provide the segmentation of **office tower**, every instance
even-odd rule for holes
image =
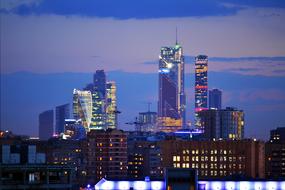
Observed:
[[[160,52],[159,61],[159,90],[158,113],[158,125],[160,131],[169,132],[173,132],[178,130],[186,126],[185,115],[185,110],[186,106],[185,102],[186,99],[184,91],[184,59],[182,47],[178,43],[173,47],[162,47]]]
[[[208,83],[208,78],[207,74],[208,68],[208,57],[205,55],[198,55],[195,59],[195,126],[197,127],[201,127],[201,125],[200,120],[198,116],[198,112],[202,110],[206,110],[207,108],[207,103]]]
[[[93,81],[94,87],[97,91],[98,90],[100,98],[105,99],[106,93],[106,76],[104,70],[96,70],[96,72],[93,77]]]
[[[119,179],[126,178],[127,174],[127,134],[121,130],[111,129],[105,130],[91,130],[87,135],[88,146],[87,147],[87,175],[88,179],[98,181],[103,178],[107,179],[111,178],[115,179]]]
[[[49,110],[44,112],[43,111],[40,115],[39,113],[39,138],[42,140],[47,140],[53,136],[54,128],[53,130],[54,116],[54,112],[53,110]]]
[[[209,109],[222,109],[222,92],[218,89],[211,89],[213,90],[209,90]]]
[[[115,129],[117,126],[117,106],[116,89],[116,83],[113,81],[108,81],[106,84],[106,127],[108,128]]]
[[[73,115],[76,120],[81,120],[83,126],[85,127],[86,131],[89,131],[90,129],[91,120],[92,116],[92,95],[90,91],[83,91],[75,89],[74,88],[73,95]]]
[[[218,138],[227,139],[243,139],[244,137],[244,112],[231,107],[227,107],[226,109],[218,110],[202,110],[198,112],[198,116],[200,120],[201,124],[201,128],[204,132],[204,137],[208,139],[214,139],[212,138],[220,139]]]
[[[92,116],[91,120],[90,129],[91,130],[95,129],[96,130],[106,129],[106,76],[104,70],[97,70],[93,77],[93,83],[87,85],[84,89],[90,91],[92,95]]]
[[[157,123],[157,114],[158,113],[149,111],[147,112],[140,112],[139,115],[138,122],[139,122],[141,127],[141,131],[150,132],[154,132],[156,131]]]
[[[64,133],[65,118],[66,119],[70,118],[70,106],[69,104],[66,104],[58,106],[56,108],[56,122],[55,133],[59,135],[59,134]]]
[[[170,140],[159,141],[159,147],[161,148],[162,162],[162,167],[167,168],[189,168],[196,169],[198,173],[199,179],[222,179],[227,178],[227,180],[236,180],[237,176],[241,176],[245,178],[264,178],[264,170],[265,166],[264,159],[264,142],[249,139],[236,141],[231,140],[201,141],[187,141],[180,139],[168,139]],[[225,188],[217,188],[221,190]]]

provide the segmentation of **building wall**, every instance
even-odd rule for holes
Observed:
[[[91,182],[97,181],[103,178],[110,178],[119,179],[127,177],[127,138],[126,133],[120,130],[112,130],[110,129],[105,131],[103,130],[93,130],[88,133],[87,138],[88,136],[87,157],[87,173],[88,177]]]
[[[265,161],[266,169],[266,177],[272,179],[281,179],[285,180],[285,143],[279,142],[269,142],[271,141],[267,142],[265,147],[266,157]]]
[[[54,111],[52,110],[47,110],[49,111],[42,112],[39,116],[39,138],[42,140],[46,140],[52,137],[54,132]]]
[[[162,149],[163,167],[190,168],[198,170],[199,179],[209,179],[230,177],[234,178],[235,176],[255,178],[264,178],[264,143],[252,140],[232,141],[193,141],[171,140],[160,141],[160,146]],[[257,157],[256,152],[260,152]]]

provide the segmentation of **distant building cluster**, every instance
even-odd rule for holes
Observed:
[[[134,126],[135,131],[127,131],[119,130],[118,121],[117,94],[117,87],[115,81],[108,81],[104,70],[97,70],[93,77],[93,81],[84,88],[73,90],[72,108],[67,104],[60,105],[53,109],[45,111],[39,114],[39,140],[23,136],[16,136],[9,132],[1,131],[0,137],[1,167],[0,174],[1,180],[0,189],[11,187],[16,184],[23,184],[24,189],[32,188],[36,184],[41,184],[38,189],[47,187],[51,189],[62,188],[77,189],[88,184],[100,184],[121,186],[121,184],[137,186],[137,182],[128,182],[125,180],[146,180],[145,185],[158,185],[158,189],[162,188],[161,182],[171,169],[188,169],[196,174],[199,180],[206,180],[205,184],[212,185],[211,180],[240,180],[263,179],[285,180],[285,128],[279,128],[271,131],[271,136],[268,142],[245,138],[245,113],[240,109],[233,107],[222,108],[222,91],[216,88],[208,90],[208,56],[204,55],[195,56],[195,83],[194,87],[195,101],[195,118],[194,125],[189,124],[186,119],[186,102],[183,48],[176,42],[175,47],[162,47],[159,54],[158,83],[158,107],[157,112],[152,111],[140,112],[134,122],[125,123]],[[166,181],[166,185],[181,180],[174,176],[174,181]],[[216,183],[222,186],[227,183]],[[153,184],[149,179],[154,180]]]

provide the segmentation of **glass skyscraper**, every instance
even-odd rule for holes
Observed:
[[[106,122],[107,128],[115,129],[117,126],[117,106],[116,89],[116,83],[113,81],[108,81],[106,84]]]
[[[198,55],[195,59],[195,126],[197,127],[201,127],[201,123],[199,118],[197,113],[208,108],[207,104],[208,88],[208,74],[207,76],[208,70],[208,57],[205,55]]]
[[[169,132],[173,132],[178,130],[182,128],[182,126],[186,126],[185,116],[186,100],[184,89],[184,59],[182,47],[178,43],[173,47],[162,47],[160,52],[159,61],[159,90],[158,113],[158,123],[159,131]]]
[[[92,95],[90,91],[85,91],[87,90],[82,91],[80,90],[74,89],[73,94],[73,113],[74,119],[78,120],[80,119],[82,123],[83,126],[85,127],[86,131],[89,131],[92,117]]]

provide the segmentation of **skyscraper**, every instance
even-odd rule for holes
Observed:
[[[158,113],[158,125],[160,131],[169,132],[173,132],[178,130],[182,128],[182,126],[186,126],[185,116],[186,100],[184,89],[184,59],[182,47],[178,43],[173,47],[162,47],[160,52],[159,61],[159,90]]]
[[[92,96],[92,116],[91,120],[90,129],[100,130],[102,129],[106,129],[106,76],[104,70],[97,70],[94,75],[93,78],[93,83],[88,85],[87,86],[84,90],[88,90],[91,92]]]
[[[96,72],[93,77],[93,81],[94,87],[97,91],[98,90],[100,98],[105,99],[106,93],[106,76],[104,70],[96,70]]]
[[[107,128],[115,129],[117,126],[117,106],[116,89],[116,83],[113,81],[108,81],[106,84],[106,122]]]
[[[54,111],[52,110],[48,110],[39,114],[39,138],[42,140],[47,140],[53,136],[54,128],[53,130],[54,115]]]
[[[66,119],[70,118],[70,107],[69,109],[70,105],[69,104],[65,104],[63,105],[57,106],[56,109],[56,122],[55,133],[58,134],[64,133],[65,118]]]
[[[200,111],[205,110],[208,108],[207,105],[208,85],[208,78],[207,74],[208,68],[208,57],[205,55],[198,55],[195,59],[195,123],[196,127],[201,127],[200,118],[199,120],[198,113]]]
[[[74,88],[73,95],[73,115],[76,120],[82,119],[81,120],[82,124],[85,128],[87,132],[88,131],[90,130],[91,119],[92,117],[92,95],[90,91],[83,91],[75,89]]]
[[[222,92],[218,89],[211,89],[213,90],[209,90],[209,109],[222,109]]]

